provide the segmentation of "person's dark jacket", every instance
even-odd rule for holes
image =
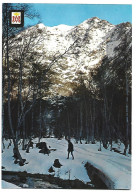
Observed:
[[[70,152],[74,151],[73,145],[70,141],[68,144],[68,151]]]

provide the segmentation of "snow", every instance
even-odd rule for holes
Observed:
[[[49,156],[45,154],[39,153],[39,149],[36,148],[35,143],[33,149],[30,149],[30,153],[26,153],[25,151],[20,150],[22,156],[28,163],[21,167],[17,164],[13,164],[13,145],[7,150],[8,141],[5,142],[6,147],[2,155],[2,165],[6,168],[3,170],[14,171],[27,171],[28,173],[32,173],[49,174],[48,170],[53,164],[55,159],[59,159],[60,163],[63,165],[60,169],[53,167],[55,171],[55,177],[59,177],[63,179],[69,179],[69,174],[71,180],[76,179],[76,178],[85,182],[91,182],[84,165],[88,162],[95,167],[100,170],[108,177],[114,182],[114,189],[130,189],[131,185],[131,156],[129,155],[125,156],[121,154],[102,148],[102,151],[98,151],[99,143],[93,144],[85,144],[83,140],[83,144],[75,144],[75,140],[71,140],[74,145],[74,155],[75,159],[73,161],[71,155],[69,160],[67,157],[67,142],[65,139],[59,140],[55,138],[42,138],[41,141],[45,141],[50,149],[56,149],[56,151],[51,151]],[[39,139],[35,139],[34,142],[37,143]],[[119,146],[122,151],[123,144]]]
[[[45,25],[43,23],[39,23],[41,24],[38,24],[38,28],[40,29],[45,28]]]
[[[21,188],[15,185],[10,183],[3,180],[2,181],[2,188],[5,189],[19,189]]]
[[[46,27],[49,29],[57,31],[59,30],[59,31],[63,32],[71,30],[73,27],[74,29],[74,26],[70,26],[63,24],[59,24],[61,25],[50,27]]]
[[[28,164],[27,164],[22,167],[20,167],[13,163],[13,158],[12,150],[11,146],[10,149],[5,149],[2,159],[3,165],[4,166],[6,167],[6,170],[15,171],[24,171],[24,170],[30,173],[34,173],[49,174],[48,169],[53,165],[54,161],[56,158],[60,159],[60,163],[63,165],[60,170],[60,174],[61,178],[66,179],[68,179],[69,177],[68,173],[65,172],[72,170],[71,171],[70,177],[72,180],[73,179],[77,178],[86,182],[90,181],[90,180],[84,167],[84,164],[82,164],[83,159],[78,156],[74,157],[77,159],[73,160],[71,159],[67,160],[67,142],[64,140],[59,140],[51,138],[52,139],[43,139],[40,141],[46,141],[48,146],[51,146],[52,149],[58,149],[55,151],[51,151],[50,156],[39,153],[39,148],[38,150],[35,146],[34,149],[30,149],[30,153],[25,153],[25,151],[21,151],[22,157],[27,159]],[[55,176],[59,175],[58,174],[58,169],[54,168],[56,170],[55,172]],[[36,140],[36,144],[38,141],[39,140]],[[81,171],[76,171],[79,170]]]
[[[114,50],[120,43],[120,42],[118,39],[117,41],[113,41],[108,43],[107,46],[106,53],[107,51],[107,55],[110,59],[110,57],[114,57],[116,53]]]

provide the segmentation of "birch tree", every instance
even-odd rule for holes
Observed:
[[[5,62],[7,67],[7,82],[8,88],[7,86],[8,106],[8,115],[9,125],[13,141],[14,147],[13,152],[15,157],[20,160],[20,165],[23,165],[24,163],[24,161],[21,156],[18,147],[18,142],[15,136],[15,133],[12,120],[11,105],[11,64],[10,57],[9,53],[11,49],[12,41],[11,37],[12,37],[19,31],[15,28],[10,28],[9,23],[9,14],[10,10],[15,8],[15,5],[11,4],[3,4],[3,28],[4,30],[2,39],[3,43],[3,51],[5,51]],[[24,4],[24,9],[28,14],[28,7],[30,6],[25,6]],[[3,90],[3,95],[4,93],[4,88]],[[4,87],[4,83],[3,84],[3,89]],[[18,8],[20,8],[19,6]],[[4,78],[3,81],[4,82]],[[4,115],[4,113],[2,114]],[[3,117],[4,120],[4,116]],[[5,47],[5,50],[4,49]],[[3,55],[4,57],[4,54]],[[3,96],[4,98],[4,95]]]

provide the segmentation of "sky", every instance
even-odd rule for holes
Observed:
[[[119,4],[69,4],[41,4],[33,3],[35,4],[31,4],[35,10],[39,13],[41,17],[40,22],[47,26],[55,26],[60,24],[64,24],[72,26],[77,25],[81,23],[89,18],[95,17],[99,17],[101,19],[106,20],[111,23],[116,25],[117,24],[124,22],[131,22],[132,24],[132,6],[128,4],[119,5]],[[28,25],[33,25],[37,23],[39,21],[36,19],[33,20],[25,19],[25,26]]]

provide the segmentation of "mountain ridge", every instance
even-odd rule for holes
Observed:
[[[112,61],[119,53],[119,48],[121,48],[121,45],[128,43],[125,49],[128,50],[131,45],[131,24],[127,22],[116,25],[110,24],[107,20],[102,20],[96,17],[94,17],[84,21],[80,24],[75,26],[60,25],[52,27],[48,27],[41,23],[34,26],[27,30],[22,33],[30,35],[28,34],[31,32],[37,31],[37,36],[36,41],[41,35],[42,41],[36,46],[32,50],[42,55],[39,59],[40,64],[44,67],[45,63],[47,68],[54,58],[61,55],[63,56],[55,62],[51,68],[54,73],[51,77],[52,83],[48,95],[51,96],[57,95],[68,96],[73,94],[75,86],[79,85],[79,81],[82,75],[86,84],[90,79],[90,72],[100,66],[101,66],[103,59],[106,57]],[[21,32],[17,37],[23,36]],[[69,50],[70,46],[72,48]],[[67,52],[65,51],[70,50]]]

